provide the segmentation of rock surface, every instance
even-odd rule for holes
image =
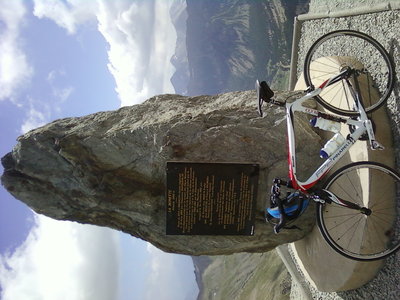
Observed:
[[[273,234],[271,226],[265,223],[263,216],[266,197],[273,177],[287,175],[286,131],[285,115],[283,108],[267,107],[264,119],[259,117],[255,109],[255,91],[245,91],[212,96],[186,97],[175,95],[163,95],[154,97],[140,105],[122,108],[116,111],[102,112],[78,118],[61,119],[21,136],[13,150],[1,160],[5,170],[1,180],[6,189],[37,212],[59,220],[68,220],[114,228],[148,241],[165,251],[195,255],[205,255],[228,254],[238,252],[261,252],[269,250],[278,245],[301,239],[310,231],[314,223],[314,209],[309,209],[297,222],[302,230],[285,230],[277,236]],[[167,161],[239,162],[260,163],[260,178],[257,203],[255,236],[166,236],[165,231],[165,169]],[[295,129],[298,137],[297,158],[306,172],[319,163],[315,158],[319,150],[319,137],[311,130],[306,119],[299,120]],[[293,92],[278,94],[281,99],[287,99],[293,96]]]

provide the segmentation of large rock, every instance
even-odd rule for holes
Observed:
[[[21,136],[12,152],[3,157],[2,162],[5,170],[1,180],[6,189],[37,212],[59,220],[68,220],[114,228],[148,241],[165,251],[195,255],[206,254],[210,255],[240,252],[260,252],[269,250],[278,245],[300,239],[310,231],[314,223],[314,210],[310,209],[297,222],[301,230],[285,230],[274,236],[270,225],[264,222],[263,212],[271,181],[276,176],[287,176],[286,127],[283,108],[268,107],[265,118],[259,117],[255,109],[255,92],[247,91],[212,96],[186,97],[175,95],[157,96],[140,105],[122,108],[116,111],[102,112],[78,118],[61,119]],[[257,203],[255,236],[166,236],[165,231],[165,197],[166,161],[237,162],[260,163],[260,178]],[[298,157],[304,170],[308,171],[319,162],[315,160],[319,149],[319,137],[310,129],[306,119],[298,121],[296,128],[298,139]],[[282,93],[277,97],[290,98],[294,93]]]

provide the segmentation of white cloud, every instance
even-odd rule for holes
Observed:
[[[69,87],[63,88],[53,88],[53,94],[56,98],[57,99],[59,104],[65,102],[70,96],[73,92],[74,91],[74,87],[70,86]]]
[[[53,70],[49,72],[46,79],[50,84],[54,83],[54,82],[57,78],[66,76],[66,74],[65,70]]]
[[[24,134],[29,131],[44,125],[49,121],[49,113],[44,111],[40,111],[32,106],[31,106],[28,112],[27,113],[27,118],[26,118],[21,126],[21,133]]]
[[[153,300],[151,299],[168,300],[193,299],[197,299],[198,289],[194,274],[194,269],[192,261],[190,257],[181,255],[166,253],[147,243],[147,249],[150,255],[150,275],[147,279],[146,283],[144,299]]]
[[[0,85],[0,100],[10,99],[16,103],[15,96],[19,91],[31,78],[33,74],[33,67],[28,63],[27,58],[21,46],[20,31],[24,21],[24,17],[26,13],[26,8],[22,0],[9,1],[7,0],[0,0]]]
[[[110,61],[108,67],[116,82],[116,90],[120,98],[122,106],[139,103],[156,94],[167,93],[174,93],[173,87],[170,80],[175,70],[169,60],[174,55],[176,40],[176,33],[171,21],[169,13],[171,1],[158,0],[160,1],[148,1],[126,2],[123,9],[120,4],[117,8],[115,2],[107,1],[102,2],[97,16],[99,30],[109,44],[108,56]]]
[[[51,90],[52,90],[52,94],[55,98],[56,105],[54,105],[54,109],[59,112],[59,106],[68,99],[75,90],[76,89],[72,86],[60,87],[61,84],[64,84],[64,80],[67,74],[64,70],[53,70],[48,73],[46,80],[50,86]]]
[[[29,108],[26,112],[26,117],[21,126],[21,134],[24,134],[29,131],[44,125],[50,121],[51,109],[50,105],[36,101],[28,96],[28,103],[25,103],[25,106],[29,106]]]
[[[76,89],[72,86],[61,86],[55,82],[59,77],[63,77],[66,75],[64,71],[51,71],[46,78],[49,84],[49,90],[51,90],[51,95],[53,96],[52,101],[48,101],[46,102],[37,100],[30,96],[26,96],[27,101],[25,101],[23,109],[26,115],[24,120],[21,126],[21,133],[24,134],[29,131],[36,128],[42,126],[51,121],[53,113],[56,112],[61,113],[61,106],[71,95]]]
[[[140,0],[136,1],[122,0],[109,1],[105,0],[90,1],[82,0],[53,1],[49,0],[35,0],[34,14],[40,18],[49,18],[72,34],[76,32],[78,26],[89,20],[97,19],[99,30],[109,45],[108,54],[109,63],[108,68],[116,81],[116,90],[123,106],[139,103],[156,94],[167,93],[173,93],[174,90],[170,80],[175,70],[170,61],[175,51],[176,35],[169,13],[172,0]]]
[[[116,299],[118,292],[118,279],[119,257],[118,233],[109,229],[86,225],[84,226],[76,223],[56,221],[42,216],[37,216],[37,225],[30,233],[25,243],[10,256],[0,256],[0,284],[3,290],[0,298],[4,300],[23,300],[27,299],[54,300],[81,300],[92,299],[101,300]]]
[[[47,0],[34,0],[34,9],[33,14],[39,18],[48,18],[54,21],[58,25],[66,29],[69,34],[73,34],[76,32],[77,26],[91,20],[95,19],[93,14],[97,6],[96,1],[74,0],[69,0],[65,2],[61,1]]]

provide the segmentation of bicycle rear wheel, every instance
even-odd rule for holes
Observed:
[[[317,204],[317,220],[320,231],[327,242],[337,252],[349,258],[361,261],[370,261],[385,258],[400,249],[400,200],[400,176],[398,172],[382,164],[373,162],[356,162],[343,167],[335,172],[325,183],[323,188],[332,192],[340,199],[349,201],[370,209],[372,213],[368,215],[360,211],[340,206],[334,203]]]
[[[349,67],[358,71],[359,75],[358,78],[362,100],[366,112],[371,112],[383,105],[390,95],[394,85],[394,69],[392,60],[381,44],[369,36],[360,32],[349,30],[339,30],[327,34],[318,39],[311,47],[306,56],[304,66],[304,78],[307,85],[318,87],[326,80],[338,74],[345,68]],[[350,116],[359,114],[355,109],[353,99],[347,85],[342,80],[326,88],[316,99],[322,106],[335,113]]]

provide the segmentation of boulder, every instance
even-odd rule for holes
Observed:
[[[164,95],[156,96],[139,105],[124,107],[116,111],[100,112],[83,117],[61,119],[29,132],[18,138],[18,144],[1,160],[5,170],[0,181],[10,193],[37,212],[58,220],[67,220],[113,228],[147,241],[165,251],[193,255],[216,255],[240,252],[265,252],[279,245],[301,239],[312,229],[314,222],[314,210],[310,209],[296,222],[300,229],[284,230],[278,235],[274,234],[270,225],[264,221],[264,211],[272,179],[277,176],[287,177],[286,125],[284,108],[267,106],[264,118],[259,117],[256,110],[254,90],[210,96],[187,97],[176,95]],[[165,191],[166,187],[166,161],[258,163],[260,171],[256,211],[255,232],[254,236],[200,236],[166,235]],[[303,171],[309,173],[318,164],[319,136],[311,130],[307,119],[299,118],[296,124],[297,146],[297,156]],[[282,101],[292,98],[299,92],[282,92],[276,94]]]

